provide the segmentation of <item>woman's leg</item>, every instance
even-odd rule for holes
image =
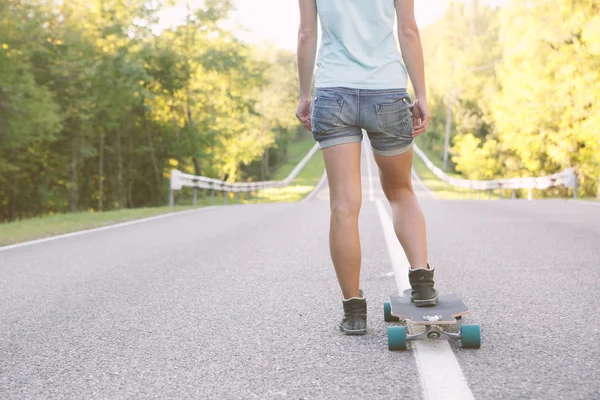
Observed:
[[[412,269],[427,268],[427,253],[426,226],[424,217],[412,187],[411,175],[413,155],[412,150],[396,156],[384,156],[373,154],[379,167],[379,172],[382,188],[392,208],[393,220],[395,232],[405,252]]]
[[[362,193],[360,169],[361,143],[349,143],[326,148],[322,150],[325,163],[330,191],[330,207],[331,211],[330,228],[330,252],[344,299],[359,297],[359,285],[361,262],[361,251],[358,227],[358,219],[362,201]]]

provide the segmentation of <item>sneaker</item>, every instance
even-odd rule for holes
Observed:
[[[366,299],[364,298],[362,290],[359,291],[359,297],[351,298],[343,301],[344,316],[340,325],[340,330],[348,335],[362,335],[366,334],[367,310],[367,306]]]
[[[437,304],[438,296],[436,289],[434,289],[434,268],[428,264],[428,269],[409,269],[409,280],[412,288],[411,295],[411,301],[414,302],[417,307],[435,306]]]

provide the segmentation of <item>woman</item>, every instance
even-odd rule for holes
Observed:
[[[346,334],[366,334],[366,300],[359,288],[361,260],[358,226],[358,218],[362,200],[360,168],[362,129],[368,133],[379,171],[382,188],[392,208],[395,231],[410,263],[409,278],[412,288],[411,299],[418,306],[428,306],[437,304],[437,292],[434,288],[433,268],[428,265],[425,220],[411,185],[412,149],[414,137],[424,134],[430,120],[426,97],[423,54],[419,32],[414,15],[414,0],[299,0],[301,18],[298,43],[298,63],[300,95],[297,117],[320,144],[325,163],[330,190],[330,251],[343,296],[344,316],[339,328]],[[322,39],[317,66],[314,99],[310,94],[317,48],[318,16],[321,22]],[[417,98],[412,106],[407,90],[409,75]],[[394,17],[398,20],[401,57],[394,34]]]

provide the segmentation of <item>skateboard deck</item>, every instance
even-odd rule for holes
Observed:
[[[479,348],[481,344],[480,326],[476,324],[472,325],[463,324],[459,320],[462,316],[470,313],[469,309],[455,294],[439,295],[437,305],[428,307],[418,307],[410,300],[410,290],[405,290],[402,295],[389,295],[389,302],[384,302],[384,318],[386,322],[398,321],[402,319],[407,321],[409,325],[425,326],[424,332],[416,333],[409,333],[406,326],[388,326],[388,346],[390,350],[407,350],[407,341],[422,340],[436,340],[440,339],[455,340],[460,340],[463,348]],[[442,327],[451,325],[458,326],[458,332],[450,332]]]
[[[453,325],[457,324],[457,319],[470,313],[469,309],[460,298],[455,294],[439,295],[437,305],[428,307],[418,307],[410,300],[410,289],[403,292],[403,296],[395,295],[389,296],[392,316],[409,321],[414,325]]]

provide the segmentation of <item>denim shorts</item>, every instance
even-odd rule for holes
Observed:
[[[311,119],[313,136],[322,149],[341,144],[362,142],[363,136],[362,129],[367,132],[374,153],[384,156],[394,156],[404,153],[412,148],[413,144],[412,132],[413,128],[413,118],[411,100],[406,89],[369,90],[363,89],[339,88],[317,88],[311,106]]]

